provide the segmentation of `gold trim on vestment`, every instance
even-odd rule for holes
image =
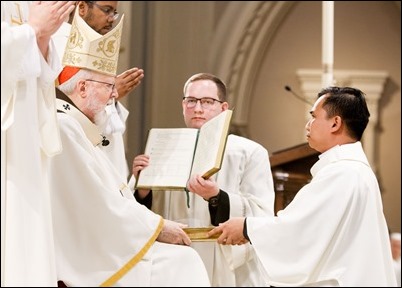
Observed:
[[[152,236],[139,252],[126,264],[110,277],[99,286],[102,287],[108,287],[112,286],[118,281],[138,263],[144,256],[148,251],[155,241],[162,229],[164,221],[162,217],[161,217],[157,228],[155,232]]]

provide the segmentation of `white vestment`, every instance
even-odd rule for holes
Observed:
[[[124,137],[124,133],[117,132],[110,134],[103,134],[109,141],[109,145],[99,147],[105,152],[109,159],[115,166],[120,174],[127,178],[129,177],[129,170],[126,158],[125,149]],[[70,33],[71,28],[71,24],[64,22],[58,30],[52,37],[56,46],[57,53],[60,57],[60,61],[62,59]],[[123,123],[125,123],[129,114],[129,112],[120,102],[116,102],[116,109],[120,118]]]
[[[173,286],[209,286],[209,279],[204,265],[198,254],[190,247],[154,242],[162,227],[163,221],[161,217],[137,202],[128,188],[126,179],[118,173],[114,166],[99,147],[102,138],[98,127],[92,123],[89,119],[71,104],[58,99],[57,108],[65,113],[58,113],[63,148],[63,152],[51,160],[51,171],[52,203],[58,277],[68,286],[98,286],[102,284],[108,286]]]
[[[54,82],[61,70],[60,62],[54,51],[54,46],[50,44],[47,62],[43,57],[38,47],[35,33],[31,26],[26,24],[29,11],[29,1],[1,1],[1,8],[1,124],[1,233],[1,286],[57,286],[55,266],[53,236],[51,218],[49,189],[47,179],[47,158],[61,151],[61,145],[56,116]]]
[[[267,150],[259,144],[246,138],[233,135],[229,135],[226,147],[221,170],[214,176],[220,189],[228,193],[230,204],[230,217],[245,216],[265,216],[274,214],[274,190],[270,164]],[[220,245],[213,242],[195,243],[191,245],[199,252],[205,263],[211,279],[212,286],[262,286],[266,284],[259,271],[258,262],[254,256],[254,252],[251,245],[231,246]],[[153,191],[152,210],[168,219],[189,224],[190,227],[206,227],[211,225],[208,203],[201,197],[193,193],[189,193],[189,208],[187,208],[185,191]]]
[[[102,133],[109,141],[109,145],[105,146],[101,146],[101,148],[105,153],[109,159],[115,166],[119,173],[127,179],[130,173],[129,171],[125,153],[124,132],[116,132],[109,134]],[[129,114],[129,112],[120,102],[116,102],[116,109],[120,118],[123,123],[125,123]]]
[[[399,287],[401,287],[401,258],[399,257],[400,258],[393,261],[393,262],[395,274],[396,275],[397,285]]]
[[[392,265],[391,251],[387,225],[383,212],[380,189],[375,175],[370,167],[360,142],[336,146],[320,155],[320,160],[310,169],[314,179],[298,192],[292,202],[283,210],[278,212],[276,217],[247,218],[247,233],[258,257],[264,266],[270,286],[310,286],[314,287],[325,286],[367,287],[396,286],[395,274]]]

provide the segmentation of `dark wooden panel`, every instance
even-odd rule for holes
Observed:
[[[271,168],[274,182],[275,192],[275,214],[280,210],[284,209],[293,199],[297,193],[303,186],[311,181],[310,169],[312,166],[318,159],[319,152],[309,147],[308,143],[305,143],[298,145],[275,152],[270,157]]]

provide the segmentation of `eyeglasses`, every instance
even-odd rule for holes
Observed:
[[[206,97],[202,98],[188,97],[183,97],[183,101],[185,104],[187,108],[194,108],[197,104],[198,101],[200,101],[201,107],[204,109],[210,109],[214,106],[215,102],[223,103],[224,102],[213,98]]]
[[[119,17],[119,13],[111,7],[109,6],[100,5],[98,4],[94,1],[86,1],[94,5],[100,9],[107,17],[111,17],[113,20],[114,21]]]
[[[100,83],[107,85],[108,88],[111,88],[111,92],[113,92],[115,88],[115,84],[110,83],[96,80],[92,79],[85,79],[85,81],[90,81]]]

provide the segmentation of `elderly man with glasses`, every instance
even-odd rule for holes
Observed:
[[[99,286],[142,287],[157,286],[184,287],[193,286],[197,287],[210,285],[205,267],[199,255],[189,245],[191,241],[185,232],[181,229],[183,225],[163,218],[137,202],[127,184],[127,180],[107,158],[100,148],[106,140],[102,136],[102,128],[111,116],[107,111],[108,107],[114,106],[114,101],[118,94],[115,84],[116,69],[122,29],[122,20],[109,32],[119,36],[114,38],[99,34],[91,35],[92,30],[80,16],[75,14],[69,39],[63,59],[64,68],[59,77],[59,93],[57,101],[57,116],[60,128],[63,151],[50,161],[49,181],[51,186],[52,221],[54,234],[58,277],[66,286],[91,287]],[[104,53],[100,46],[107,50],[110,45],[115,53]]]
[[[98,128],[104,124],[107,118],[106,107],[113,105],[117,92],[112,76],[85,69],[66,67],[64,71],[73,70],[71,78],[61,76],[59,89],[66,94],[58,99],[58,117],[61,129],[61,137],[63,145],[63,152],[51,161],[51,186],[53,190],[53,218],[56,243],[58,277],[67,286],[148,286],[209,286],[208,276],[201,258],[189,245],[190,240],[179,224],[165,219],[135,201],[132,191],[126,186],[126,181],[106,158],[99,148],[104,140]]]
[[[106,137],[105,144],[102,149],[120,172],[123,176],[128,177],[129,171],[126,159],[123,135],[125,128],[125,123],[129,113],[127,109],[117,100],[116,105],[107,107],[111,114],[118,114],[120,121],[115,117],[115,121],[105,126],[104,136]],[[119,19],[120,14],[117,11],[118,1],[77,1],[76,6],[77,12],[86,23],[95,31],[101,35],[105,35],[113,29],[116,20]],[[134,67],[116,76],[115,82],[117,90],[116,100],[122,99],[136,88],[141,82],[144,76],[144,70]],[[65,23],[56,36],[57,47],[59,51],[59,55],[63,55],[64,51],[71,27],[69,23]],[[69,22],[71,23],[74,14],[72,13]]]

